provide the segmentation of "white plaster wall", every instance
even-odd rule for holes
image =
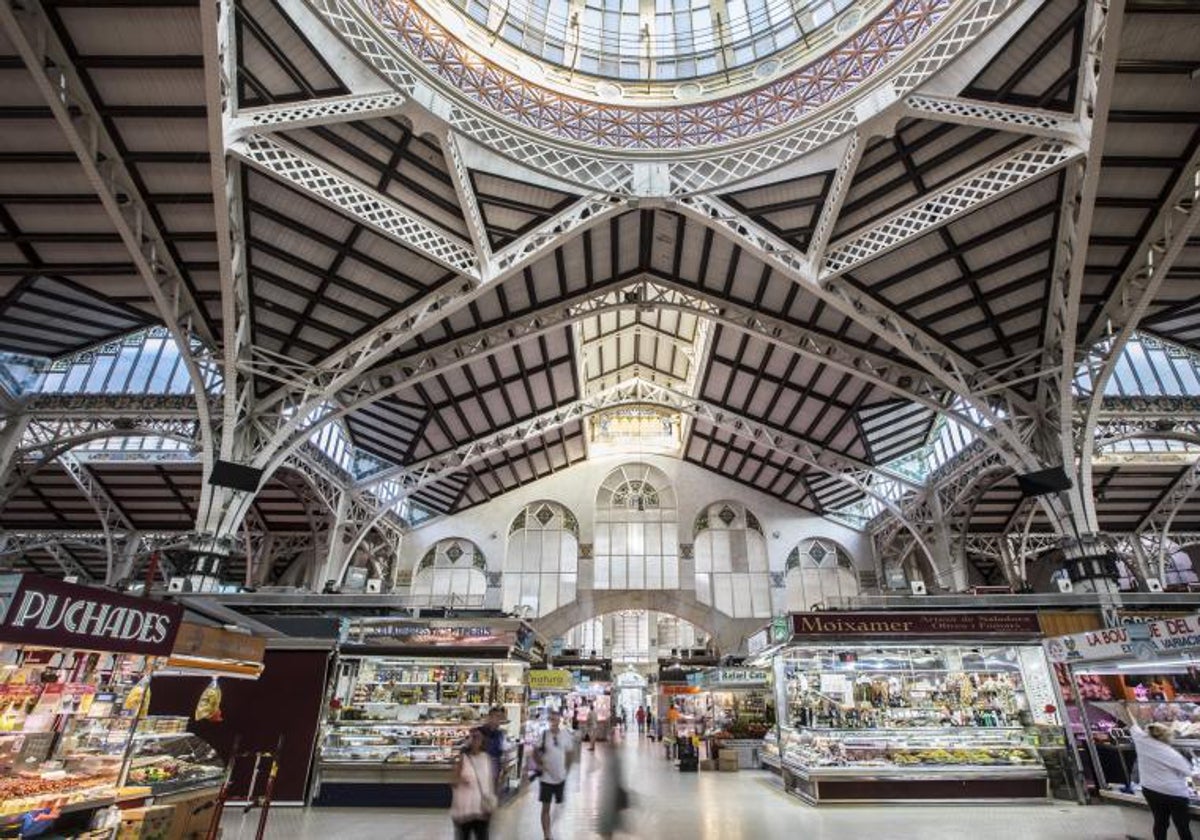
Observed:
[[[691,527],[697,513],[707,504],[726,499],[741,501],[759,518],[765,533],[771,571],[783,571],[787,555],[801,539],[821,536],[842,543],[860,569],[874,569],[869,538],[864,534],[795,507],[688,462],[666,456],[646,455],[632,457],[618,456],[590,459],[455,516],[446,517],[414,530],[405,539],[401,554],[401,570],[411,570],[432,544],[443,538],[454,537],[472,540],[483,551],[490,571],[502,571],[509,525],[525,505],[538,500],[553,500],[568,507],[580,521],[581,542],[592,543],[595,496],[604,477],[619,464],[641,461],[656,466],[671,478],[678,501],[678,522],[681,541],[692,542]]]

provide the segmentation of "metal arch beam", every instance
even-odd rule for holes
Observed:
[[[953,96],[943,96],[928,94],[912,94],[902,100],[902,115],[909,117],[1061,140],[1082,147],[1086,144],[1086,136],[1078,119],[1059,112],[1033,108],[1025,108]]]
[[[371,228],[386,237],[456,273],[475,282],[484,278],[479,256],[469,244],[392,198],[278,137],[252,133],[230,143],[229,152],[255,168],[271,176],[288,182],[317,201]]]
[[[857,264],[866,252],[878,255],[946,223],[952,219],[1064,165],[1077,153],[1056,141],[1033,141],[1008,154],[992,167],[978,169],[936,194],[901,210],[890,219],[831,246],[820,271],[799,255],[792,246],[746,220],[718,199],[703,195],[679,199],[678,208],[736,242],[785,276],[917,362],[948,389],[960,397],[1000,434],[1016,466],[1032,469],[1040,465],[1025,440],[1033,429],[1017,429],[1013,425],[1035,416],[1029,403],[945,345],[929,336],[889,308],[839,279],[841,272]],[[990,390],[1005,406],[998,412],[991,402],[977,395]]]
[[[1077,438],[1074,385],[1076,375],[1079,315],[1090,235],[1093,223],[1108,118],[1123,27],[1125,0],[1089,0],[1084,19],[1084,42],[1080,57],[1078,93],[1074,111],[1088,137],[1085,163],[1067,173],[1060,212],[1059,242],[1055,250],[1044,339],[1043,369],[1055,370],[1055,378],[1039,384],[1038,397],[1043,416],[1051,421],[1044,428],[1057,431],[1058,440],[1043,442],[1047,451],[1057,450],[1060,464],[1074,467],[1081,479],[1067,493],[1071,515],[1077,529],[1091,532],[1095,521],[1094,501],[1089,497],[1091,465],[1076,462]]]
[[[371,387],[367,378],[374,367],[397,349],[452,314],[459,311],[519,272],[536,257],[570,241],[598,223],[627,209],[628,201],[593,194],[580,200],[527,235],[537,239],[538,245],[530,248],[504,271],[483,282],[475,283],[465,280],[434,292],[380,324],[366,336],[352,343],[315,366],[298,367],[293,395],[283,388],[261,400],[258,407],[260,414],[275,413],[280,420],[279,428],[267,426],[262,431],[275,434],[270,451],[265,453],[263,463],[271,459],[276,447],[289,445],[289,437],[307,422],[313,411],[328,412],[327,404],[336,398],[352,401]],[[306,427],[313,430],[330,417],[322,417]]]
[[[344,402],[337,412],[339,417],[427,379],[541,335],[545,335],[604,312],[647,306],[691,312],[706,320],[754,336],[783,349],[861,379],[881,389],[947,415],[981,435],[986,432],[968,415],[951,411],[936,380],[920,369],[805,329],[709,293],[654,275],[646,274],[595,292],[586,292],[451,343],[395,361],[372,371],[363,381],[357,402]]]
[[[1200,228],[1200,145],[1198,145],[1156,216],[1102,312],[1100,323],[1118,331],[1091,347],[1086,358],[1092,382],[1082,426],[1079,456],[1082,494],[1087,512],[1087,525],[1091,531],[1098,531],[1098,519],[1092,494],[1093,479],[1092,464],[1095,454],[1095,431],[1100,413],[1103,409],[1104,394],[1123,352],[1142,317],[1189,240]]]
[[[626,405],[656,405],[672,409],[709,423],[715,427],[827,474],[878,500],[913,532],[914,539],[931,560],[933,556],[918,529],[908,523],[894,501],[876,491],[869,480],[876,474],[871,467],[855,460],[823,450],[809,442],[746,418],[734,415],[729,410],[663,386],[637,379],[632,379],[460,447],[452,451],[412,465],[402,473],[393,473],[390,477],[396,488],[394,494],[378,501],[384,508],[361,527],[349,547],[346,557],[351,557],[365,534],[388,509],[427,486],[513,445],[542,436],[547,432],[609,408]],[[901,484],[901,478],[889,476],[890,480]]]
[[[131,534],[137,530],[128,519],[124,512],[88,467],[68,451],[60,454],[57,460],[61,463],[74,483],[87,498],[99,516],[102,530],[105,535],[106,570],[105,583],[113,583],[116,565],[114,538],[117,533]]]
[[[24,0],[19,8],[9,2],[0,3],[0,26],[16,50],[53,115],[117,231],[150,294],[157,311],[173,337],[197,395],[204,394],[202,363],[192,351],[193,335],[210,347],[216,346],[204,310],[194,298],[181,271],[172,256],[168,242],[155,223],[149,204],[136,186],[99,111],[76,72],[67,50],[58,38],[39,0]],[[203,446],[211,448],[211,420],[206,402],[197,402]]]

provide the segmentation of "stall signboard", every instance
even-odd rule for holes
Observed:
[[[349,636],[349,643],[383,647],[512,647],[517,643],[516,627],[501,627],[479,624],[457,624],[395,620],[363,622],[352,625]]]
[[[1055,662],[1068,662],[1091,661],[1136,656],[1135,645],[1147,634],[1146,625],[1101,629],[1058,637],[1045,641],[1045,647],[1049,658]]]
[[[527,672],[528,685],[531,690],[554,690],[569,691],[574,687],[574,678],[572,673],[567,670],[541,669],[532,669]]]
[[[667,696],[686,695],[697,694],[701,693],[700,687],[695,685],[684,685],[676,684],[674,685],[662,685],[661,688],[663,694]]]
[[[266,643],[266,639],[243,633],[230,632],[221,628],[201,625],[192,622],[183,622],[172,650],[172,655],[195,657],[207,659],[259,663],[263,661]]]
[[[1200,614],[1170,618],[1152,623],[1149,627],[1150,643],[1160,652],[1172,652],[1200,648]]]
[[[1036,612],[980,612],[816,612],[792,614],[792,631],[795,636],[834,638],[858,637],[876,640],[949,637],[973,638],[983,636],[1040,636],[1040,627]]]
[[[769,627],[764,627],[747,638],[747,651],[750,656],[754,656],[766,649],[771,644]]]
[[[709,687],[738,688],[736,687],[761,688],[767,685],[767,673],[763,670],[751,668],[737,668],[723,667],[703,674],[702,684]]]
[[[182,620],[184,610],[181,605],[125,595],[101,589],[69,583],[36,575],[20,575],[15,587],[2,587],[12,593],[0,607],[0,642],[38,647],[80,649],[167,657],[172,651]]]
[[[1200,649],[1200,615],[1181,615],[1139,625],[1129,625],[1057,637],[1046,641],[1045,646],[1051,660],[1057,662],[1094,661],[1127,658]]]

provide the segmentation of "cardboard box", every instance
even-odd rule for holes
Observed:
[[[171,821],[174,814],[174,806],[156,806],[147,808],[135,808],[122,811],[120,824],[118,828],[117,840],[171,840]]]
[[[717,768],[717,764],[715,760],[711,759],[702,759],[699,763],[701,771],[715,771]]]
[[[733,751],[724,751],[720,754],[719,761],[719,770],[723,772],[730,772],[739,770],[739,761],[737,753]]]
[[[172,802],[173,816],[169,835],[172,840],[192,840],[197,837],[201,840],[205,837],[213,815],[218,788],[214,787],[196,795]]]

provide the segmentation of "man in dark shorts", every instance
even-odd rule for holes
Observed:
[[[541,802],[541,822],[545,840],[552,840],[551,827],[551,802],[562,804],[570,757],[574,746],[573,734],[561,727],[561,715],[555,711],[551,711],[549,721],[549,727],[542,735],[536,748],[537,765],[540,771],[539,801]]]

